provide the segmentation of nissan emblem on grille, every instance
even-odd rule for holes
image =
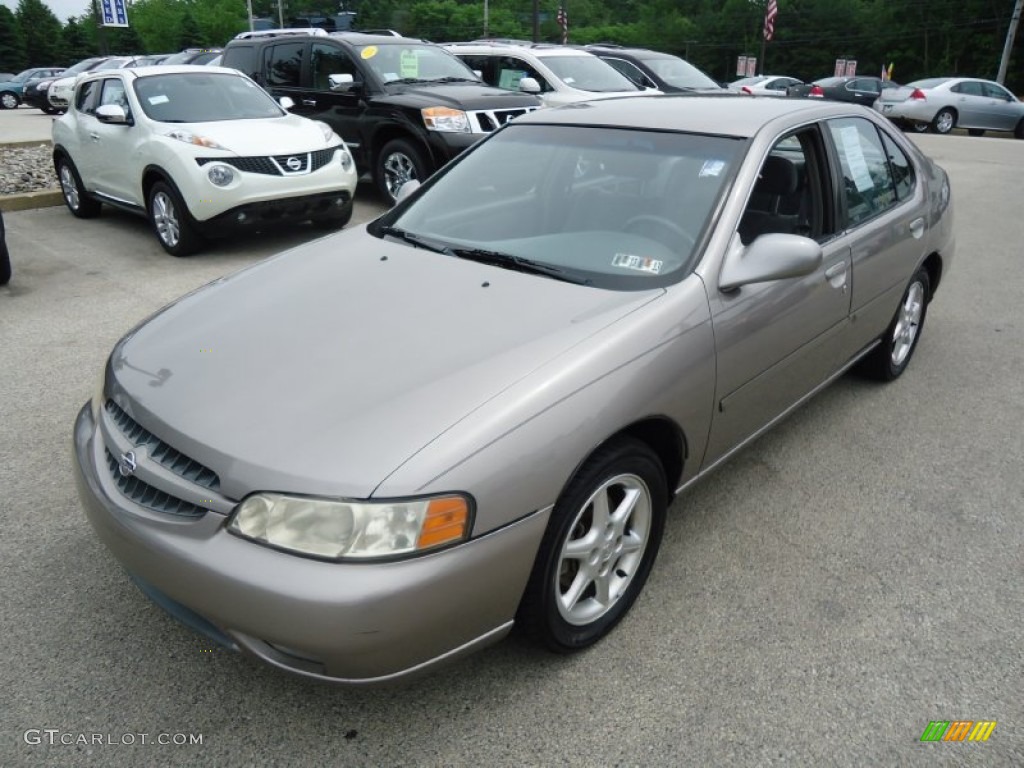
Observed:
[[[136,457],[133,451],[129,451],[122,454],[118,463],[118,470],[122,477],[127,477],[133,474],[137,466]]]
[[[297,171],[301,169],[303,165],[302,160],[298,157],[294,156],[290,157],[286,160],[286,164],[289,169],[293,171]]]

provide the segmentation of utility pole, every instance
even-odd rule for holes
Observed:
[[[284,30],[283,13],[283,4],[284,0],[278,0],[279,22],[279,28]]]
[[[533,0],[533,42],[535,43],[539,42],[539,0]]]
[[[1003,84],[1005,79],[1015,39],[1017,29],[1022,12],[1022,6],[1024,6],[1024,0],[1017,0],[1014,9],[1011,19],[1000,63],[996,80],[999,84]]]

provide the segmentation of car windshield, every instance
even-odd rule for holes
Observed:
[[[109,59],[108,59],[95,67],[93,71],[97,71],[121,68],[126,64],[132,61],[132,57],[114,57]]]
[[[706,89],[720,90],[718,84],[703,72],[684,60],[675,56],[660,56],[642,57],[642,61],[663,80],[671,85],[679,88]]]
[[[532,124],[510,125],[466,154],[409,205],[379,219],[370,230],[379,237],[395,237],[415,247],[552,278],[618,290],[642,290],[674,282],[690,272],[699,254],[697,250],[716,204],[745,145],[742,140],[672,132]]]
[[[30,69],[28,70],[24,70],[16,75],[10,82],[17,83],[22,83],[29,79],[38,70],[34,69]]]
[[[65,70],[62,74],[63,77],[78,74],[85,71],[90,71],[104,61],[104,59],[98,58],[91,58],[79,62],[71,67]]]
[[[376,44],[359,47],[359,55],[384,83],[401,82],[464,80],[479,82],[479,78],[460,60],[453,55],[434,45],[407,43]]]
[[[640,88],[605,61],[593,55],[579,56],[551,56],[543,58],[544,64],[560,79],[567,85],[580,90],[595,92],[615,92],[640,90]]]
[[[271,97],[248,78],[233,74],[210,72],[160,74],[138,78],[134,83],[134,90],[144,113],[152,120],[170,123],[192,123],[279,117],[285,114]]]

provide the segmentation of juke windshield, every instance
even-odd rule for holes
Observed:
[[[703,233],[745,147],[743,140],[693,134],[613,128],[531,124],[508,126],[468,154],[439,177],[412,202],[381,218],[370,230],[379,237],[394,237],[414,247],[558,279],[620,290],[639,290],[675,282],[692,270]]]
[[[285,112],[265,91],[245,77],[230,74],[197,72],[199,73],[173,73],[140,77],[134,81],[135,93],[146,116],[155,121],[171,123],[193,123],[245,119],[259,119],[283,116]]]

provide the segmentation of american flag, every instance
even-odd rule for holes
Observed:
[[[563,45],[568,43],[568,16],[563,6],[560,6],[557,13],[557,22],[561,30],[561,42]]]
[[[774,28],[775,20],[778,14],[778,5],[777,0],[768,0],[765,14],[763,35],[766,41],[772,41],[774,34]]]

